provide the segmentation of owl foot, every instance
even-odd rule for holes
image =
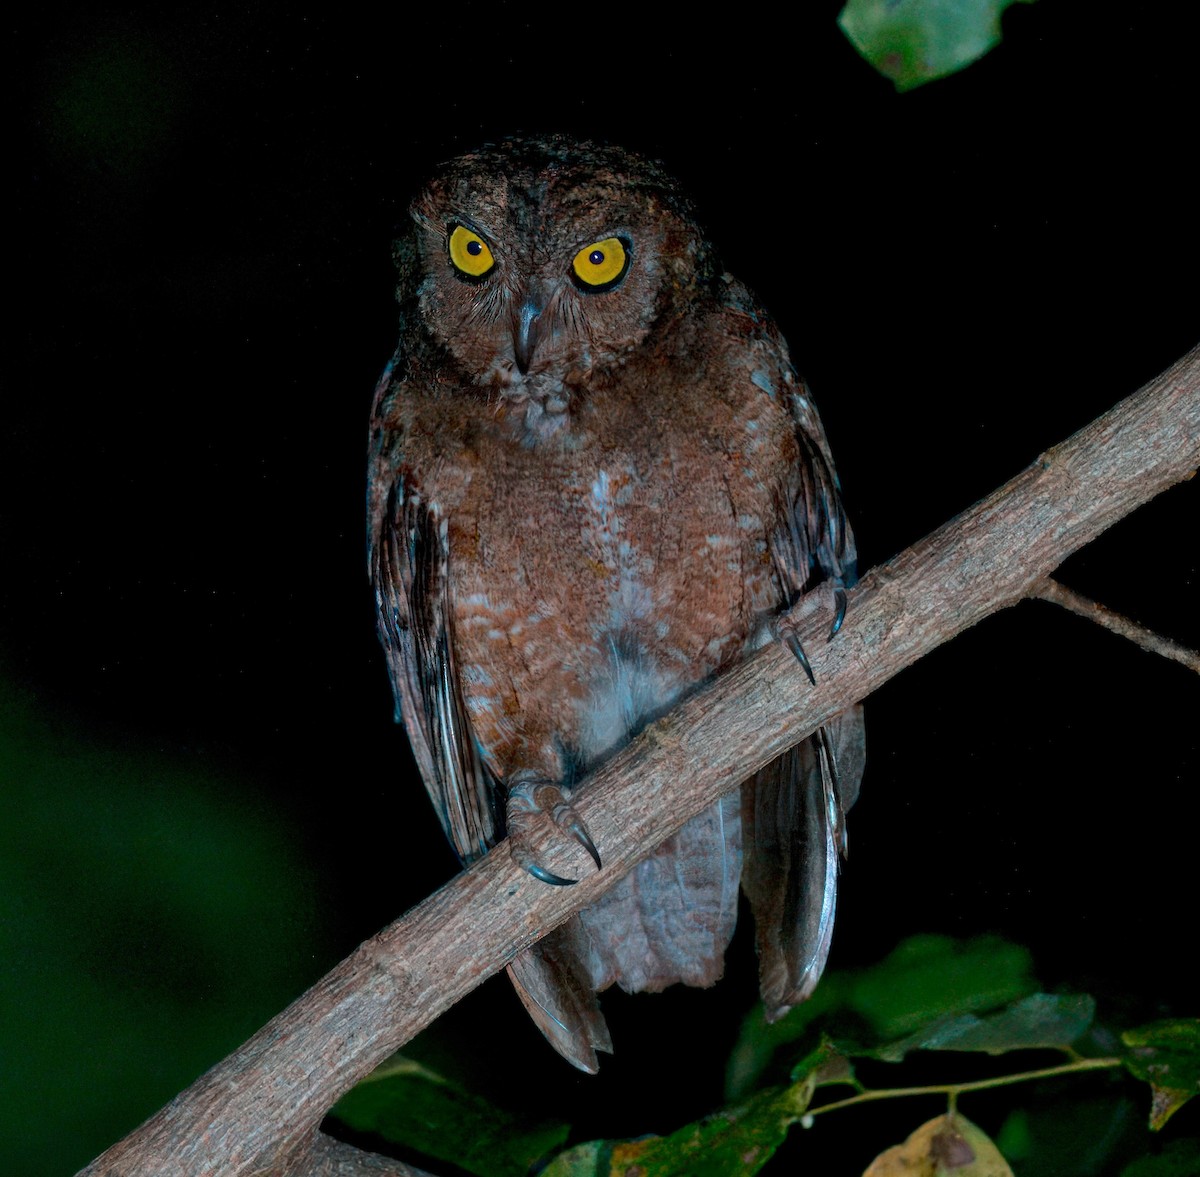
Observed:
[[[825,604],[825,599],[829,594],[830,585],[826,583],[802,597],[790,614],[779,619],[776,626],[777,635],[797,659],[812,685],[816,685],[814,671],[796,631],[800,624]],[[847,595],[839,583],[832,586],[834,618],[826,641],[831,642],[843,626],[847,605]]]
[[[550,885],[574,885],[578,880],[560,876],[542,866],[533,855],[528,844],[532,826],[540,814],[549,817],[561,832],[577,841],[590,855],[598,870],[603,868],[601,858],[585,825],[558,785],[547,780],[525,779],[511,783],[508,794],[506,813],[512,855],[515,861],[532,876]]]

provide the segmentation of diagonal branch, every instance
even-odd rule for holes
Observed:
[[[1133,642],[1148,652],[1176,661],[1200,674],[1200,653],[1162,636],[1101,604],[1091,600],[1048,577],[1030,590],[1030,596],[1056,604],[1107,629]]]
[[[1196,348],[1160,377],[1033,463],[996,492],[867,576],[851,594],[846,623],[838,640],[826,645],[819,618],[799,630],[818,680],[815,691],[790,653],[776,645],[762,650],[654,724],[591,777],[576,805],[606,856],[603,872],[588,871],[584,854],[565,867],[582,880],[575,888],[548,887],[532,879],[499,847],[357,950],[297,1001],[138,1129],[83,1170],[85,1175],[254,1174],[310,1171],[317,1124],[334,1101],[374,1067],[516,954],[599,895],[681,825],[756,770],[937,646],[1025,596],[1067,556],[1134,509],[1195,472],[1200,462],[1200,348]],[[361,1154],[362,1168],[339,1154],[338,1171],[366,1173],[378,1159]],[[548,843],[534,848],[552,863],[557,851]]]

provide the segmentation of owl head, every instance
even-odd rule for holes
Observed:
[[[452,357],[464,384],[551,415],[565,412],[574,399],[621,366],[652,331],[660,330],[711,286],[714,266],[687,201],[657,164],[616,148],[555,138],[512,139],[454,159],[442,167],[412,204],[413,236],[398,243],[401,298],[415,301],[415,317],[434,345]]]

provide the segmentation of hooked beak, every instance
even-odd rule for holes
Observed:
[[[541,337],[541,322],[542,306],[531,297],[526,297],[519,306],[513,319],[513,334],[514,356],[517,367],[522,375],[527,375],[533,354]]]

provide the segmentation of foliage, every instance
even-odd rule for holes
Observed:
[[[1152,1136],[1140,1118],[1127,1114],[1134,1085],[1122,1073],[1152,1086],[1151,1130],[1158,1130],[1200,1083],[1200,1020],[1178,1020],[1131,1028],[1121,1036],[1126,1050],[1108,1054],[1118,1036],[1096,1020],[1096,1003],[1086,994],[1040,992],[1027,950],[992,936],[960,941],[941,936],[917,936],[869,969],[830,973],[811,1002],[769,1027],[758,1008],[747,1017],[727,1070],[729,1105],[666,1136],[585,1141],[559,1152],[541,1171],[545,1177],[605,1177],[631,1173],[652,1177],[758,1172],[783,1144],[792,1124],[871,1103],[918,1096],[945,1100],[947,1112],[912,1129],[908,1139],[881,1153],[866,1171],[869,1177],[954,1171],[966,1177],[1121,1172],[1123,1177],[1163,1177],[1195,1170],[1198,1143],[1179,1139],[1150,1156]],[[531,1162],[568,1140],[566,1124],[534,1125],[466,1093],[426,1067],[400,1061],[361,1085],[333,1113],[349,1125],[472,1174],[529,1173]],[[928,1072],[931,1055],[947,1066],[970,1054],[981,1077],[953,1083],[868,1086],[858,1073]],[[1005,1087],[1011,1108],[994,1141],[956,1109],[960,1099]],[[1106,1096],[1097,1099],[1093,1085],[1072,1102],[1069,1083],[1090,1072],[1106,1072]],[[988,1061],[1017,1052],[1039,1052],[1034,1066]],[[845,1088],[842,1098],[824,1098],[825,1088]]]
[[[1200,1091],[1200,1020],[1165,1020],[1124,1032],[1122,1039],[1129,1051],[1124,1062],[1133,1075],[1151,1084],[1153,1095],[1151,1122],[1155,1129],[1161,1128],[1175,1111]]]
[[[422,1064],[400,1057],[384,1065],[348,1093],[338,1103],[331,1113],[351,1128],[402,1144],[433,1159],[450,1161],[471,1172],[490,1173],[502,1177],[527,1173],[535,1162],[567,1141],[568,1125],[554,1122],[530,1122],[499,1108]]]
[[[163,753],[90,735],[65,722],[49,723],[31,699],[0,681],[0,952],[6,965],[0,996],[0,1170],[23,1177],[73,1172],[212,1065],[305,986],[317,920],[311,875],[278,815],[254,811],[245,782],[217,777]]]
[[[1001,40],[1000,17],[1013,0],[849,0],[839,16],[839,25],[859,53],[882,74],[891,79],[899,91],[907,90],[961,70],[994,48]]]
[[[952,1112],[935,1118],[920,1126],[901,1144],[888,1149],[877,1157],[864,1173],[864,1177],[933,1177],[951,1170],[955,1177],[1013,1177],[1013,1171],[995,1145],[982,1130],[962,1116]]]

